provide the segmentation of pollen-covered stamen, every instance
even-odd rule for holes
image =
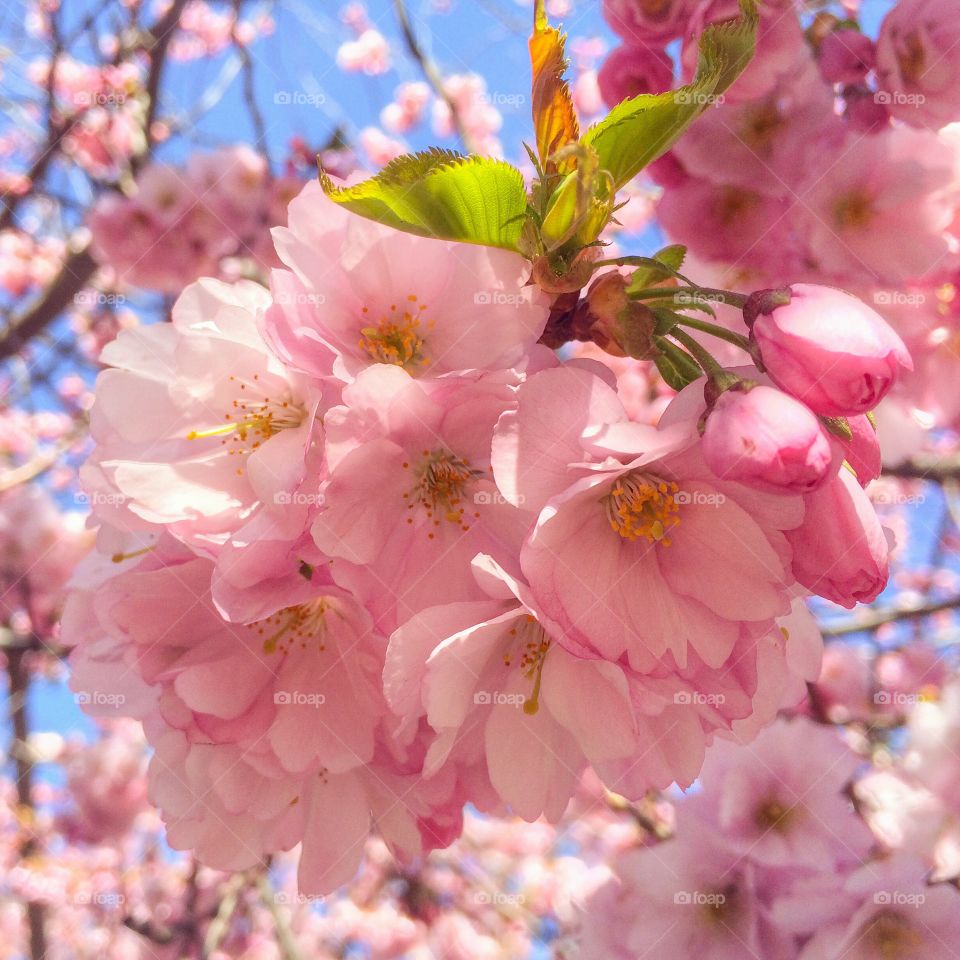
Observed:
[[[675,497],[680,490],[675,482],[663,480],[637,472],[632,472],[620,477],[604,500],[607,517],[612,529],[625,539],[632,540],[643,538],[652,543],[658,543],[663,546],[670,546],[669,530],[680,523],[679,510]]]
[[[430,359],[425,353],[425,332],[434,325],[432,320],[427,320],[424,313],[427,309],[426,304],[419,303],[418,298],[412,294],[407,299],[407,305],[401,308],[392,303],[389,313],[375,325],[364,326],[361,330],[360,348],[376,362],[397,365],[410,372],[429,363]],[[368,314],[368,308],[363,308],[363,314]]]
[[[283,430],[299,427],[306,416],[305,410],[286,392],[279,396],[257,395],[260,388],[259,375],[254,375],[253,381],[246,381],[231,375],[230,380],[238,386],[240,394],[231,401],[230,409],[223,415],[224,423],[213,428],[190,431],[186,437],[190,440],[220,437],[221,444],[228,447],[227,453],[242,455],[249,454],[261,446],[264,442]]]
[[[863,928],[863,942],[877,950],[875,955],[883,960],[903,960],[907,958],[920,956],[919,950],[923,945],[923,939],[919,933],[911,924],[908,919],[898,912],[888,909],[877,912]]]
[[[322,653],[326,648],[328,626],[327,615],[333,608],[333,602],[328,598],[320,598],[298,605],[282,609],[263,620],[250,624],[249,628],[263,638],[263,651],[267,654],[278,652],[285,655],[295,648],[306,649],[315,641],[317,650]]]
[[[467,461],[446,450],[422,450],[422,461],[413,468],[409,462],[404,462],[403,469],[412,469],[417,480],[411,491],[403,494],[408,509],[412,510],[419,505],[424,509],[432,527],[440,526],[443,520],[456,525],[465,532],[470,529],[467,500],[468,488],[475,479],[482,476],[482,471],[473,470]],[[433,540],[435,534],[431,531],[427,536]],[[413,517],[408,517],[408,523],[413,523]]]
[[[544,661],[551,643],[546,633],[534,616],[527,614],[515,620],[508,632],[509,646],[503,657],[504,666],[509,667],[516,665],[527,679],[532,680],[533,684],[531,695],[524,700],[523,711],[529,715],[536,714],[539,708],[539,699]]]

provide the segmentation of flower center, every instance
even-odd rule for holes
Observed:
[[[263,638],[263,650],[265,654],[280,653],[287,656],[296,645],[305,650],[311,640],[316,640],[318,652],[323,652],[326,648],[327,625],[326,613],[333,608],[333,602],[328,598],[319,598],[302,604],[282,609],[259,621],[250,624],[249,628]]]
[[[263,396],[256,400],[256,392],[261,386],[257,383],[259,375],[255,374],[252,381],[244,381],[231,375],[230,380],[238,384],[240,393],[231,403],[231,408],[224,416],[224,424],[206,430],[191,430],[187,435],[188,440],[220,437],[221,444],[228,447],[227,453],[234,455],[246,455],[259,448],[263,442],[283,430],[299,427],[305,418],[305,410],[296,403],[288,393],[281,397]]]
[[[835,222],[842,227],[862,228],[867,226],[873,220],[874,210],[871,198],[862,192],[854,192],[838,201],[834,209]]]
[[[790,825],[796,818],[797,810],[795,806],[786,805],[776,798],[769,798],[758,806],[754,812],[754,821],[756,825],[765,831],[772,830],[778,833],[785,833]]]
[[[467,461],[446,450],[422,451],[423,460],[414,469],[416,481],[412,490],[403,494],[408,510],[412,510],[418,505],[424,508],[432,526],[439,526],[444,519],[465,531],[469,530],[464,502],[465,495],[471,482],[481,475],[480,471],[473,470]],[[403,469],[411,469],[409,462],[404,462]],[[406,518],[409,525],[414,522],[413,516]],[[432,531],[427,534],[430,539],[435,538]],[[473,517],[479,517],[479,512],[474,512]]]
[[[785,122],[784,117],[775,102],[767,102],[761,104],[749,114],[747,122],[742,130],[743,139],[750,145],[757,149],[767,151],[775,135]]]
[[[428,305],[420,303],[415,295],[411,294],[407,299],[408,306],[401,309],[395,304],[391,305],[389,314],[380,320],[376,326],[366,326],[361,329],[360,348],[376,362],[396,365],[410,372],[429,363],[431,359],[424,354],[425,341],[422,335],[422,315]],[[427,321],[426,328],[433,327],[433,321]],[[368,308],[364,307],[363,314],[368,314]]]
[[[625,539],[632,540],[644,538],[649,542],[670,546],[669,530],[680,523],[679,508],[674,496],[679,492],[678,484],[637,473],[628,473],[618,479],[609,494],[604,498],[607,517],[612,529]]]
[[[544,662],[551,643],[546,633],[534,616],[527,614],[516,620],[508,632],[509,646],[503,657],[503,663],[508,668],[516,664],[526,678],[533,681],[533,688],[531,694],[523,703],[523,711],[529,715],[535,715],[539,708],[539,696]]]
[[[904,958],[920,956],[920,951],[923,945],[922,938],[905,917],[893,910],[882,910],[873,916],[863,931],[864,941],[876,948],[879,957],[883,960],[904,960]]]
[[[909,85],[916,85],[921,79],[924,72],[926,61],[926,52],[920,34],[915,30],[903,37],[896,54],[899,68],[903,80]]]

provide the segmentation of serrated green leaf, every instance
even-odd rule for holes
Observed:
[[[581,143],[593,147],[599,156],[602,168],[611,173],[618,188],[630,180],[641,170],[668,150],[690,124],[729,87],[750,61],[755,48],[757,19],[755,0],[741,0],[742,15],[739,19],[710,26],[701,34],[697,74],[691,83],[678,89],[659,94],[644,94],[622,102],[583,135]]]
[[[504,161],[478,156],[465,156],[453,151],[432,148],[426,152],[400,156],[372,178],[352,186],[338,188],[322,170],[319,177],[324,191],[330,199],[359,215],[402,231],[422,236],[483,245],[518,251],[527,208],[527,198],[522,173]]]

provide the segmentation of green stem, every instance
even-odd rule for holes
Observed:
[[[715,324],[697,318],[684,316],[682,322],[683,326],[698,330],[739,347],[748,353],[752,350],[749,339],[742,335]]]
[[[713,374],[722,372],[722,367],[708,351],[694,338],[682,330],[675,327],[670,331],[670,335],[690,353],[708,376]]]
[[[695,298],[699,297],[708,302],[711,301],[731,306],[741,310],[747,301],[747,296],[736,292],[719,289],[700,287],[692,285],[687,287],[652,287],[630,292],[629,295],[631,299],[650,299],[668,297],[675,297],[681,294],[685,294]]]

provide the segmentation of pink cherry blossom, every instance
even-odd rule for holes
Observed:
[[[307,185],[290,207],[288,227],[274,231],[279,255],[300,279],[312,309],[293,316],[275,307],[268,315],[268,333],[284,342],[292,364],[304,365],[320,340],[336,350],[350,375],[374,363],[394,364],[417,376],[435,376],[460,370],[497,369],[515,364],[542,333],[547,319],[547,299],[528,283],[529,265],[521,256],[505,251],[411,236],[354,217],[329,202],[317,183]],[[332,271],[329,258],[339,266]]]
[[[914,126],[936,129],[957,120],[960,109],[958,82],[960,75],[960,56],[956,50],[960,38],[960,28],[949,0],[901,0],[886,13],[877,42],[877,73],[884,101],[893,116]]]

